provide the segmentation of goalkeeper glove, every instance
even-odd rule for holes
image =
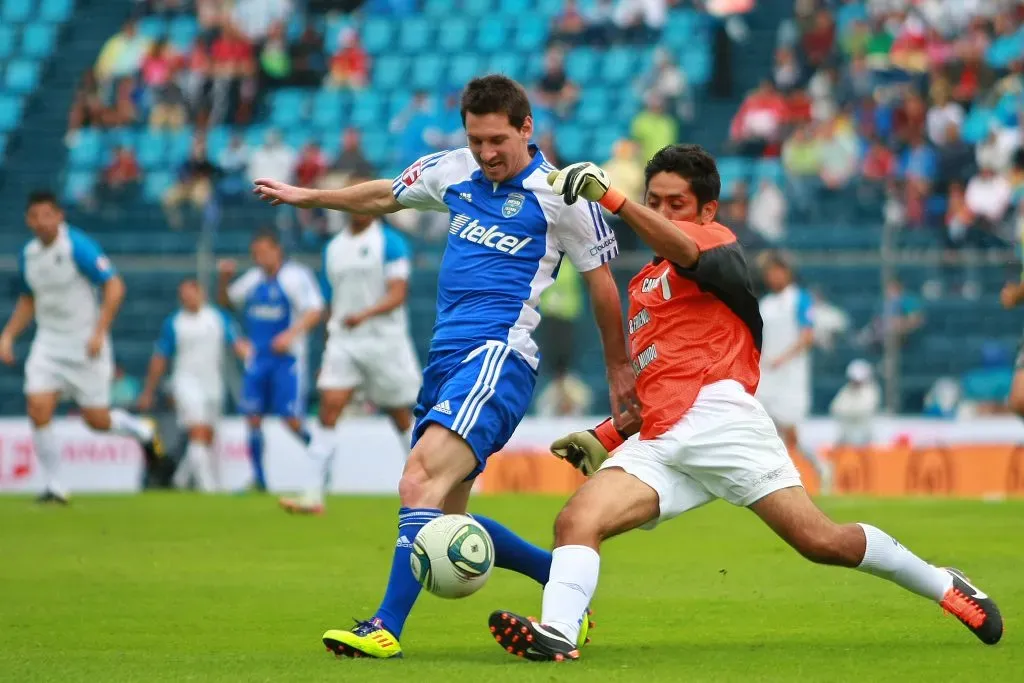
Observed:
[[[617,429],[610,418],[593,429],[570,434],[555,441],[550,447],[553,455],[568,462],[588,477],[596,472],[613,451],[628,438]]]
[[[612,213],[617,213],[626,201],[625,195],[613,188],[607,175],[601,168],[589,162],[580,162],[549,173],[547,179],[555,194],[561,195],[567,205],[573,205],[581,195],[585,200],[599,203]]]

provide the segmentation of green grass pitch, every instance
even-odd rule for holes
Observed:
[[[422,595],[404,634],[405,660],[337,660],[323,649],[319,636],[327,627],[349,627],[351,617],[368,617],[380,599],[393,546],[396,501],[384,498],[336,498],[323,518],[288,518],[267,497],[154,494],[136,497],[78,497],[70,509],[39,508],[23,497],[0,499],[0,681],[153,681],[511,681],[744,681],[1024,681],[1024,640],[1018,615],[1024,613],[1024,501],[993,503],[922,500],[887,501],[831,500],[823,504],[838,520],[870,520],[934,563],[957,564],[999,601],[1008,625],[1002,644],[988,648],[938,607],[875,578],[852,571],[812,566],[795,555],[748,513],[718,502],[652,532],[636,532],[608,543],[603,553],[602,580],[594,605],[597,628],[579,663],[539,664],[512,659],[498,648],[486,630],[486,616],[497,607],[538,614],[541,591],[527,579],[498,570],[480,593],[458,602]],[[532,540],[547,544],[560,499],[531,497],[494,497],[475,500],[474,509],[507,521]]]

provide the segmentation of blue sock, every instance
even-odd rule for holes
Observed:
[[[543,586],[548,582],[552,557],[551,552],[528,542],[500,523],[490,518],[473,513],[472,517],[484,527],[492,538],[495,548],[495,566],[511,570],[529,577]]]
[[[389,578],[384,598],[375,615],[396,638],[400,637],[406,620],[417,598],[421,588],[411,569],[410,562],[413,541],[424,524],[442,515],[441,510],[434,508],[410,508],[402,507],[399,511],[398,535]]]
[[[262,430],[259,428],[254,429],[250,427],[248,444],[249,448],[249,455],[253,469],[257,487],[262,490],[266,490],[266,482],[263,464],[263,448],[264,444]]]

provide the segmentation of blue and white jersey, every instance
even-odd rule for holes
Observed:
[[[357,235],[347,228],[338,233],[325,247],[323,253],[323,273],[330,302],[331,316],[327,326],[331,338],[390,339],[407,335],[408,326],[406,305],[402,305],[388,312],[372,317],[353,329],[346,327],[342,321],[348,316],[365,310],[382,299],[387,291],[389,280],[409,280],[411,270],[409,248],[404,238],[394,230],[386,227],[379,221],[375,221]]]
[[[467,147],[422,157],[393,181],[393,193],[399,203],[409,208],[447,212],[450,218],[449,236],[439,275],[436,318],[431,351],[472,349],[489,340],[504,342],[537,368],[537,346],[531,337],[540,320],[538,306],[541,293],[552,283],[562,257],[567,256],[580,273],[601,267],[618,254],[615,235],[605,222],[598,205],[581,200],[569,207],[552,191],[545,178],[552,169],[537,148],[531,144],[532,161],[519,175],[499,184],[486,179]]]
[[[237,279],[228,289],[228,296],[232,306],[242,314],[244,330],[254,349],[255,360],[277,356],[270,345],[274,337],[290,328],[302,315],[311,310],[322,310],[324,306],[323,299],[315,277],[311,270],[305,266],[290,261],[283,264],[275,277],[268,277],[261,269],[254,267]],[[291,357],[303,362],[306,356],[307,339],[303,336],[295,342],[290,352]]]
[[[97,288],[115,276],[116,271],[97,243],[76,228],[63,224],[53,242],[45,246],[37,237],[28,242],[19,255],[20,284],[22,293],[30,294],[34,299],[36,330],[32,348],[49,356],[79,361],[85,360],[87,343],[95,328],[100,309]],[[109,341],[105,353],[109,353]]]
[[[760,310],[763,323],[763,338],[761,360],[761,386],[787,388],[792,391],[810,391],[811,349],[806,350],[779,368],[773,370],[769,365],[797,343],[802,332],[813,327],[813,300],[809,292],[792,283],[781,291],[765,295],[760,302]]]
[[[222,310],[209,305],[205,305],[195,312],[184,309],[180,309],[167,317],[162,325],[160,335],[156,343],[155,352],[173,361],[172,382],[176,385],[183,383],[196,384],[219,392],[224,385],[225,347],[237,340],[235,325]]]

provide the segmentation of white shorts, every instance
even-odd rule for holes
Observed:
[[[110,393],[113,374],[113,362],[109,350],[105,351],[98,357],[93,359],[73,360],[52,355],[48,350],[33,346],[26,361],[24,391],[26,395],[59,392],[63,398],[71,399],[81,408],[104,408],[110,406]]]
[[[362,388],[369,400],[380,408],[395,408],[415,405],[421,382],[421,369],[411,342],[407,337],[391,339],[355,339],[330,336],[326,344],[317,385],[319,390]]]
[[[184,427],[205,426],[215,427],[219,421],[223,410],[223,386],[212,386],[205,383],[187,379],[176,379],[173,384],[173,394],[178,423]]]
[[[735,381],[727,380],[703,387],[691,408],[677,424],[654,439],[626,441],[600,469],[618,467],[655,489],[659,497],[660,516],[644,527],[649,528],[719,498],[738,506],[747,506],[777,490],[802,485],[800,476],[765,409]]]
[[[768,384],[762,382],[756,394],[756,399],[760,402],[776,424],[783,427],[795,427],[800,425],[809,414],[811,401],[810,392],[803,388],[796,388],[775,382]]]

